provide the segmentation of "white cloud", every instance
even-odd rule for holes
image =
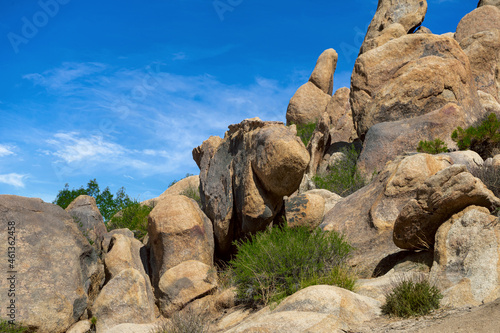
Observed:
[[[6,174],[0,175],[0,183],[2,183],[16,187],[20,187],[22,188],[26,187],[24,182],[28,175],[24,175],[15,173],[9,173],[11,174]]]
[[[5,145],[1,145],[0,143],[0,157],[8,156],[10,155],[14,155],[13,148],[13,147]]]
[[[83,137],[77,132],[73,132],[69,133],[58,133],[54,135],[53,139],[47,140],[50,145],[59,147],[52,154],[60,158],[67,163],[71,163],[85,161],[100,161],[108,159],[112,159],[125,153],[126,149],[119,145],[111,142],[106,141],[103,137],[97,136]]]
[[[91,62],[85,63],[77,63],[65,62],[61,67],[49,70],[42,73],[33,73],[24,75],[23,78],[32,81],[35,85],[39,85],[52,90],[58,90],[56,91],[71,89],[73,82],[82,79],[89,79],[89,76],[102,72],[106,67],[105,65],[98,63]]]

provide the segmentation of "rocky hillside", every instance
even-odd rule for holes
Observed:
[[[178,182],[159,197],[144,203],[155,206],[148,217],[148,234],[139,241],[129,229],[108,230],[92,196],[79,196],[66,210],[38,199],[0,195],[0,241],[2,278],[0,283],[2,331],[17,332],[5,322],[18,323],[36,333],[204,332],[493,332],[500,323],[500,224],[496,215],[500,207],[500,153],[498,141],[474,138],[468,145],[492,145],[484,151],[462,150],[455,130],[479,125],[492,113],[500,117],[500,1],[480,0],[478,8],[465,16],[452,34],[436,35],[422,25],[428,8],[425,0],[380,0],[353,69],[350,88],[332,89],[338,55],[334,49],[326,49],[319,57],[310,78],[291,98],[286,114],[287,124],[252,118],[230,126],[224,137],[210,137],[192,152],[201,173]],[[313,283],[276,303],[245,304],[230,278],[221,270],[238,251],[238,244],[256,234],[285,223],[292,228],[303,227],[325,234],[340,233],[354,249],[346,264],[359,277],[352,291],[333,285]],[[440,308],[420,320],[399,320],[383,314],[381,309],[393,285],[404,278],[427,280],[441,292]],[[442,140],[440,154],[417,153],[419,142]],[[329,187],[333,180],[347,176],[348,190]],[[200,204],[184,195],[187,188],[199,188]],[[198,331],[187,328],[198,324]]]

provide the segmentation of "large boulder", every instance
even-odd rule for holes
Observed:
[[[291,98],[288,106],[286,115],[287,125],[294,124],[300,125],[318,121],[318,120],[322,115],[326,108],[332,96],[325,93],[310,81],[300,87]]]
[[[184,196],[169,196],[161,200],[150,213],[148,219],[149,220],[148,229],[152,275],[153,286],[157,289],[161,278],[168,270],[188,260],[196,260],[209,266],[213,266],[214,246],[213,228],[211,222],[201,210],[195,201]]]
[[[473,76],[478,89],[491,95],[495,98],[497,102],[500,102],[500,8],[489,6],[481,7],[469,14],[462,20],[457,29],[457,39],[461,38],[459,41],[460,45],[469,59]],[[471,24],[466,28],[465,26]]]
[[[67,206],[66,211],[73,217],[74,221],[84,236],[91,242],[96,245],[97,249],[101,250],[101,243],[107,231],[107,229],[104,223],[103,218],[99,210],[93,197],[85,195],[80,195]]]
[[[455,35],[455,39],[460,43],[465,39],[470,37],[480,32],[496,30],[500,29],[500,9],[496,7],[492,6],[481,6],[468,14],[460,21],[457,27]]]
[[[427,0],[379,0],[377,10],[369,26],[363,43],[361,47],[360,55],[382,45],[393,38],[397,38],[414,30],[421,25],[424,20],[427,9]]]
[[[155,314],[154,299],[148,297],[149,289],[148,284],[144,276],[140,272],[133,268],[128,268],[123,270],[104,286],[92,307],[92,315],[98,319],[96,326],[98,332],[108,330],[117,325],[125,323],[144,324],[155,322]]]
[[[411,34],[391,41],[358,57],[356,62],[351,81],[351,99],[354,121],[359,137],[363,140],[370,127],[378,123],[394,121],[416,117],[439,109],[450,103],[454,103],[466,110],[466,124],[470,125],[484,116],[484,110],[481,105],[473,79],[468,58],[456,41],[448,37],[429,34]]]
[[[427,249],[434,245],[436,230],[453,215],[472,205],[486,207],[493,211],[495,207],[500,207],[500,201],[481,181],[470,174],[465,165],[454,165],[428,178],[418,189],[416,198],[409,201],[401,211],[394,225],[393,239],[395,244],[402,249]]]
[[[200,194],[204,211],[213,223],[216,250],[219,255],[229,254],[233,241],[245,235],[263,230],[281,213],[283,206],[283,196],[289,196],[298,189],[306,167],[310,159],[306,149],[298,137],[280,122],[264,122],[257,118],[245,120],[239,124],[230,126],[223,139],[215,148],[213,139],[194,150],[193,155],[201,167],[200,174],[201,189]]]
[[[444,297],[441,303],[448,306],[459,307],[466,305],[471,305],[475,306],[492,301],[500,297],[500,227],[497,217],[491,215],[487,208],[475,206],[469,206],[464,210],[454,215],[447,221],[440,226],[435,236],[434,263],[431,270],[431,279],[443,293]]]
[[[386,163],[394,159],[399,155],[403,155],[416,151],[419,141],[432,141],[437,138],[441,139],[447,144],[448,148],[456,148],[456,143],[451,140],[451,133],[459,126],[464,127],[466,118],[464,110],[455,104],[450,103],[440,109],[414,118],[395,121],[378,123],[370,128],[366,135],[362,150],[357,163],[358,168],[365,178],[369,178],[373,173],[382,170]]]
[[[199,179],[199,175],[194,175],[182,179],[178,181],[172,185],[164,192],[158,197],[141,202],[141,204],[153,207],[161,200],[167,196],[176,195],[182,195],[189,191],[198,191],[200,183]]]
[[[451,157],[423,154],[417,154],[405,158],[400,157],[389,163],[385,167],[373,180],[370,184],[345,198],[325,215],[323,222],[320,226],[324,231],[334,231],[343,233],[355,248],[350,264],[357,267],[361,275],[368,278],[379,273],[374,271],[381,261],[400,251],[392,241],[392,236],[394,223],[401,210],[411,199],[416,197],[417,188],[429,177],[451,165]]]
[[[499,117],[500,119],[500,103],[491,95],[483,91],[479,90],[478,91],[478,97],[479,95],[481,105],[483,106],[487,114],[495,113],[498,119]]]
[[[319,285],[302,289],[284,300],[273,310],[266,308],[255,315],[250,317],[235,327],[225,332],[227,333],[256,332],[290,333],[309,332],[327,333],[334,332],[349,332],[357,326],[380,315],[380,303],[374,299],[334,286]]]
[[[159,283],[159,291],[160,295],[158,301],[160,309],[163,315],[168,317],[180,310],[193,301],[206,295],[213,291],[217,288],[217,277],[215,269],[213,267],[196,260],[189,260],[183,262],[176,266],[166,271],[161,277]]]
[[[312,73],[308,82],[299,88],[290,101],[287,111],[286,117],[288,125],[293,124],[306,124],[312,122],[317,122],[324,112],[333,92],[333,76],[337,65],[338,55],[334,49],[326,49],[320,56],[317,61],[315,68]]]
[[[500,0],[480,0],[478,4],[478,7],[490,5],[495,6],[499,8],[500,8]]]
[[[65,332],[85,313],[89,300],[88,294],[92,286],[92,281],[99,271],[98,256],[95,250],[80,231],[70,215],[60,207],[52,204],[46,203],[39,199],[21,197],[9,195],[0,195],[0,220],[2,227],[0,231],[0,249],[6,258],[0,262],[0,269],[4,272],[0,284],[0,291],[6,308],[10,301],[15,300],[15,320],[35,328],[42,333],[54,333]],[[8,298],[8,291],[15,287],[15,298]],[[11,263],[7,259],[8,253],[13,253]],[[8,317],[7,310],[3,308],[2,313]]]

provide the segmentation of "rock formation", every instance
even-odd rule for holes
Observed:
[[[211,138],[193,151],[193,156],[200,169],[200,194],[204,211],[213,223],[216,251],[220,255],[228,254],[233,241],[244,235],[265,229],[283,209],[283,197],[288,196],[297,190],[309,160],[309,156],[302,142],[280,122],[264,122],[257,118],[245,120],[239,124],[230,126],[223,139]]]
[[[83,235],[84,235],[95,244],[98,250],[100,250],[102,240],[107,231],[103,218],[97,206],[94,198],[86,195],[81,195],[70,203],[66,209],[67,212],[73,217],[74,221]]]

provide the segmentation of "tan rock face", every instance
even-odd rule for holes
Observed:
[[[432,267],[430,279],[443,291],[444,297],[441,304],[457,307],[468,305],[477,305],[495,300],[500,296],[500,290],[499,286],[500,280],[500,226],[496,217],[491,215],[488,209],[483,207],[471,206],[463,211],[454,215],[439,228],[435,238],[434,263]]]
[[[320,56],[317,61],[315,68],[310,77],[309,81],[313,83],[325,93],[331,96],[333,91],[333,76],[336,68],[338,57],[337,52],[333,49],[326,49]]]
[[[468,125],[482,118],[484,114],[484,110],[479,102],[476,88],[474,84],[468,58],[456,41],[447,37],[428,34],[415,34],[404,36],[389,42],[358,57],[353,73],[351,83],[351,101],[355,125],[359,136],[363,139],[369,128],[378,123],[413,118],[439,109],[450,103],[454,103],[467,110],[466,121]]]
[[[496,7],[492,6],[481,6],[465,16],[459,23],[457,27],[455,35],[455,39],[460,43],[466,38],[470,37],[480,32],[493,30],[500,29],[500,9]]]
[[[420,184],[437,172],[451,165],[451,159],[446,156],[436,156],[425,154],[418,154],[403,158],[399,158],[389,163],[385,167],[374,179],[371,183],[353,194],[345,198],[325,215],[323,222],[320,226],[324,231],[336,231],[345,234],[348,240],[356,249],[350,263],[358,267],[364,277],[371,277],[375,272],[377,265],[385,258],[400,250],[391,242],[394,223],[401,210],[411,199],[416,197],[417,190]]]
[[[39,199],[21,197],[9,195],[0,195],[0,220],[2,227],[0,231],[0,248],[5,259],[0,262],[0,268],[4,274],[0,282],[1,299],[8,307],[8,291],[12,282],[16,285],[15,298],[18,309],[15,319],[25,325],[36,327],[39,333],[53,333],[66,332],[70,326],[77,322],[87,308],[89,287],[93,276],[99,269],[97,253],[80,231],[70,215],[59,206],[46,203]],[[8,242],[8,236],[15,236],[15,253],[14,268],[10,267],[6,255],[12,251]],[[15,281],[8,280],[7,271],[17,271]],[[2,318],[6,317],[6,309],[2,309]],[[11,227],[12,234],[8,235],[9,222]]]
[[[227,333],[254,332],[292,333],[297,332],[342,332],[349,331],[364,322],[371,320],[380,315],[380,303],[368,297],[362,296],[341,288],[330,286],[320,285],[303,289],[282,301],[278,307],[271,311],[262,311],[244,321],[235,327],[227,331]]]
[[[138,271],[132,268],[129,268],[122,271],[104,286],[96,300],[92,308],[92,314],[98,319],[96,325],[97,331],[104,331],[120,324],[125,323],[145,324],[154,322],[155,318],[154,311],[154,299],[148,297],[148,287],[144,276]]]
[[[472,176],[464,165],[454,165],[428,178],[419,188],[416,198],[409,201],[401,211],[394,225],[393,239],[395,244],[402,249],[415,249],[428,248],[433,245],[436,232],[441,225],[453,215],[472,205],[486,207],[490,209],[500,206],[500,200],[493,195],[480,180]]]
[[[198,261],[190,260],[182,263],[166,271],[161,277],[159,284],[160,296],[158,300],[162,314],[168,317],[185,306],[192,301],[209,293],[217,287],[216,271],[210,266]]]
[[[72,201],[66,209],[67,212],[73,217],[74,221],[84,236],[93,242],[98,250],[100,250],[103,238],[107,231],[107,229],[104,223],[103,218],[97,206],[94,198],[86,195],[81,195]]]
[[[379,123],[370,128],[365,138],[362,151],[358,159],[358,167],[360,171],[366,178],[370,178],[374,171],[382,170],[386,163],[401,155],[411,152],[416,152],[419,141],[424,140],[431,141],[437,138],[441,139],[447,144],[448,148],[456,148],[456,143],[451,140],[451,133],[459,126],[464,127],[466,122],[466,118],[464,110],[455,104],[448,104],[441,109],[413,118],[396,121]]]
[[[317,121],[321,117],[327,106],[332,96],[325,93],[313,83],[309,81],[298,89],[290,101],[288,106],[286,115],[287,125],[294,124],[306,124]]]
[[[305,193],[296,195],[286,200],[285,203],[286,219],[290,227],[306,226],[312,229],[316,228],[322,222],[325,211],[325,200],[322,196],[313,194],[307,192]]]
[[[168,196],[161,200],[158,204],[151,212],[148,218],[148,232],[150,241],[150,253],[152,265],[152,276],[153,286],[156,288],[162,275],[171,268],[187,260],[196,260],[210,266],[213,264],[214,245],[212,225],[210,221],[197,205],[195,201],[183,196]]]
[[[480,100],[481,105],[483,106],[487,114],[495,113],[498,119],[499,117],[500,119],[500,103],[491,95],[482,91],[478,90],[478,93]]]
[[[480,0],[478,6],[479,7],[489,5],[495,6],[500,8],[500,0]]]
[[[107,280],[109,280],[116,276],[122,271],[126,269],[133,268],[140,272],[147,281],[150,288],[149,278],[146,271],[145,264],[147,269],[147,250],[145,245],[144,245],[138,240],[134,238],[125,236],[121,234],[114,234],[111,240],[108,251],[104,256],[104,261],[106,269]],[[141,257],[144,257],[144,263]]]
[[[300,87],[291,99],[287,111],[286,117],[287,121],[287,125],[296,124],[305,124],[318,121],[325,111],[331,97],[333,90],[333,76],[337,65],[338,55],[334,49],[326,49],[320,56],[317,61],[315,68],[312,73],[308,82]]]
[[[256,118],[246,120],[237,125],[231,125],[223,140],[213,153],[203,152],[200,174],[201,188],[200,194],[204,210],[213,223],[217,253],[221,255],[228,254],[233,240],[237,239],[246,234],[263,230],[272,222],[283,207],[283,197],[288,196],[297,190],[309,160],[309,155],[302,142],[280,122],[264,122]],[[207,142],[194,150],[202,151],[211,147]]]
[[[427,9],[427,1],[423,0],[379,0],[377,10],[368,29],[366,36],[360,51],[360,54],[367,52],[372,49],[382,45],[390,39],[387,36],[399,37],[417,27],[423,22]],[[398,24],[397,28],[394,24]],[[384,36],[383,39],[379,37]]]

